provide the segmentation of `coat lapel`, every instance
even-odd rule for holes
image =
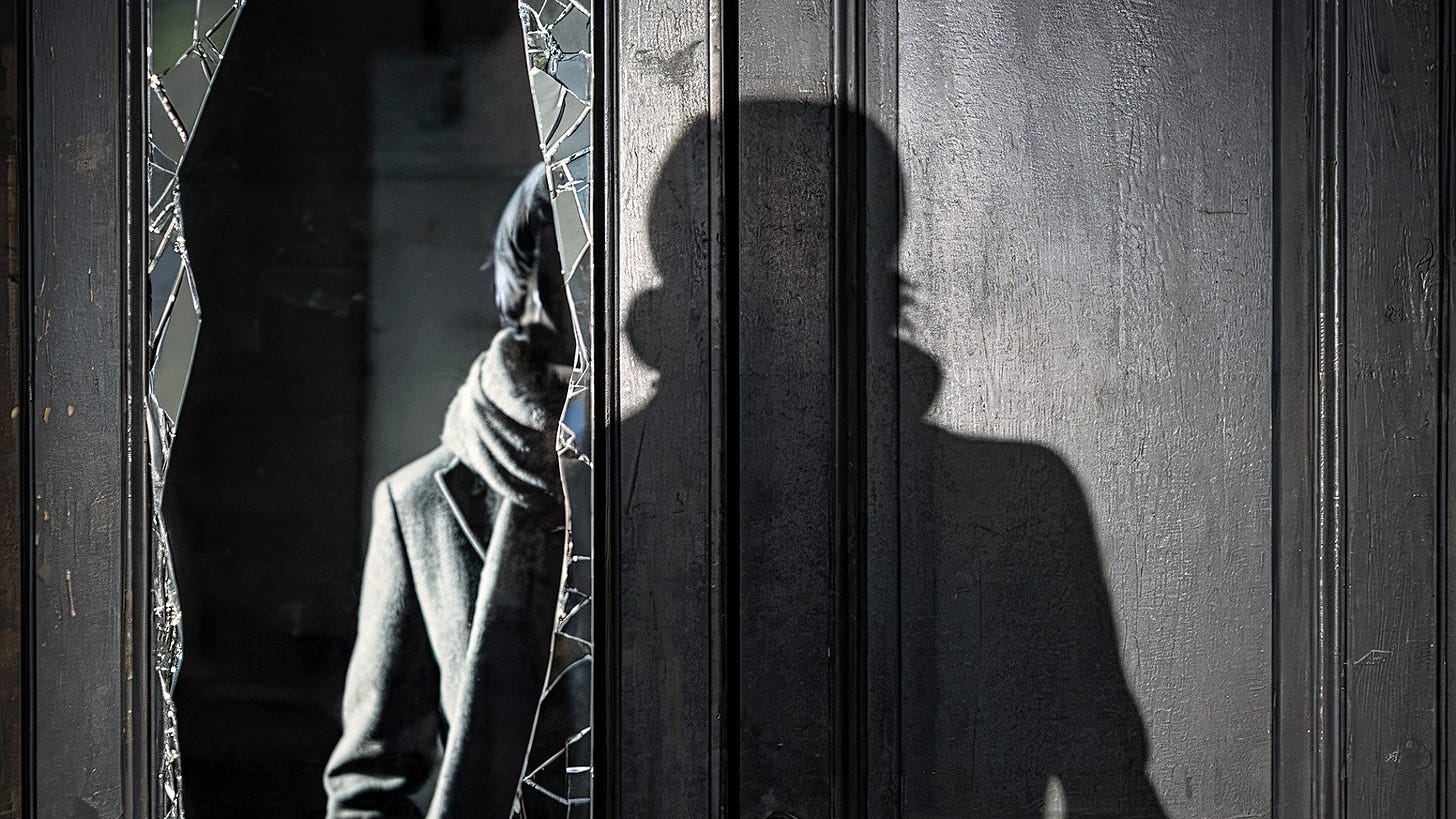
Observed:
[[[484,560],[486,551],[484,544],[488,542],[490,529],[488,505],[484,502],[489,489],[483,479],[456,457],[449,466],[435,473],[435,479],[446,499],[462,531],[479,556]]]
[[[434,475],[462,533],[481,556],[467,639],[461,645],[462,653],[442,682],[443,706],[451,723],[440,766],[439,782],[428,816],[432,819],[460,817],[503,817],[509,815],[523,768],[549,657],[558,589],[562,530],[559,515],[545,515],[508,502],[493,503],[487,484],[457,459]]]

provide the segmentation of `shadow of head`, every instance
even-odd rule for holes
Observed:
[[[794,292],[794,278],[834,275],[831,268],[842,261],[830,242],[826,210],[853,205],[859,196],[870,196],[877,205],[862,224],[867,277],[879,281],[895,276],[903,197],[901,166],[892,141],[879,126],[861,114],[803,100],[759,99],[743,101],[732,118],[697,117],[672,143],[659,168],[651,196],[647,228],[659,281],[635,296],[624,323],[625,334],[639,360],[661,373],[683,370],[691,345],[684,344],[707,319],[702,313],[714,280],[709,267],[726,263],[736,276],[755,282],[754,291]],[[721,207],[730,231],[769,227],[776,240],[728,246],[711,228]],[[781,261],[800,250],[785,243],[821,242],[820,269],[795,269]],[[899,303],[893,298],[879,298],[869,305],[890,326]],[[725,143],[738,147],[730,163],[718,155]],[[732,176],[732,186],[723,187],[717,172]],[[723,140],[725,129],[733,129],[737,139]],[[843,180],[856,180],[850,189]]]
[[[754,285],[731,296],[761,300],[766,292],[792,293],[798,277],[839,275],[833,268],[843,261],[832,246],[824,214],[867,203],[862,222],[853,228],[857,252],[864,253],[866,325],[887,333],[903,318],[907,323],[916,304],[914,288],[899,272],[898,259],[906,202],[901,162],[892,140],[878,124],[861,114],[802,100],[759,99],[742,102],[734,122],[700,116],[680,134],[667,152],[656,177],[648,217],[648,233],[659,282],[635,295],[624,323],[625,334],[637,358],[657,372],[691,372],[693,343],[702,326],[717,238],[710,233],[714,208],[724,208],[732,226],[750,230],[769,225],[775,234],[801,242],[820,241],[819,270],[785,266],[780,259],[797,249],[759,243],[735,248],[738,276]],[[930,353],[903,339],[898,350],[905,412],[915,418],[925,414],[938,394],[943,380],[941,367]],[[736,195],[728,202],[711,173],[724,128],[738,128]],[[672,389],[671,379],[662,379],[659,389]],[[842,167],[834,168],[834,157],[839,155]],[[769,330],[749,326],[747,332]]]

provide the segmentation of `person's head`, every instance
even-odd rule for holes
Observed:
[[[496,230],[493,262],[497,306],[502,327],[529,327],[548,342],[548,358],[552,364],[571,365],[575,351],[570,304],[567,296],[555,230],[553,205],[544,165],[538,164],[521,181],[506,206]]]

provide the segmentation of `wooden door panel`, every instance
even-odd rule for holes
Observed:
[[[988,3],[900,7],[899,149],[905,172],[906,222],[898,260],[910,297],[902,312],[900,521],[924,521],[931,535],[900,541],[905,804],[909,815],[949,815],[1003,785],[969,781],[1051,774],[1086,763],[1117,777],[1132,760],[1101,759],[1091,736],[1126,731],[1129,720],[1146,726],[1148,772],[1172,816],[1257,815],[1268,809],[1271,783],[1271,362],[1273,353],[1271,7],[1237,4]],[[1102,667],[1115,652],[1141,716],[1110,715],[1125,707],[1119,674]],[[1015,748],[1048,769],[1034,773],[1003,757]],[[1069,519],[1088,513],[1092,531],[1082,534]],[[1026,735],[1007,743],[977,735],[986,733]],[[938,391],[931,373],[906,372],[907,365],[938,369]],[[980,664],[995,658],[1007,666],[988,673]],[[974,531],[1021,526],[1021,533]],[[996,592],[1009,584],[1024,600]],[[950,469],[944,460],[978,460]]]

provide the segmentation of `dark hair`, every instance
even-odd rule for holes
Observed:
[[[553,205],[544,165],[538,163],[519,184],[506,206],[496,229],[493,261],[496,299],[502,327],[519,327],[527,307],[529,295],[534,284],[538,291],[542,306],[556,332],[551,344],[550,359],[557,363],[571,363],[574,355],[574,336],[555,229]]]

